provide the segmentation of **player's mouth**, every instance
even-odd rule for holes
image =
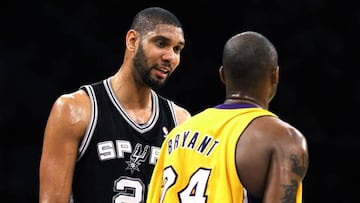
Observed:
[[[163,67],[157,67],[154,69],[155,71],[156,76],[162,78],[166,78],[170,73],[170,69]]]

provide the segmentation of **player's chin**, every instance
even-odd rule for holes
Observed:
[[[162,85],[165,84],[169,77],[169,75],[168,74],[164,74],[160,76],[160,75],[155,76],[154,80],[156,80],[154,81]]]
[[[155,89],[157,89],[161,88],[166,84],[167,80],[167,78],[164,78],[160,79],[159,78],[152,80],[152,82],[151,87]]]
[[[163,88],[161,87],[165,86],[167,80],[162,80],[158,82],[157,85],[158,88]]]

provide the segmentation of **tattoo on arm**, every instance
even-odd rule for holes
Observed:
[[[282,185],[285,191],[285,196],[281,199],[282,201],[282,203],[295,203],[296,199],[296,194],[298,186],[298,182],[295,180],[290,181],[292,182],[291,185]]]
[[[283,203],[295,203],[296,201],[296,195],[299,183],[296,179],[292,179],[290,185],[282,185],[285,191],[285,196],[281,199]],[[300,161],[297,156],[296,154],[292,154],[291,156],[290,154],[290,160],[292,163],[292,172],[298,176],[301,177],[305,174],[306,170],[306,166],[307,162],[306,157],[305,155],[302,155],[302,160]]]
[[[291,155],[290,156],[290,160],[293,162],[292,171],[293,172],[297,175],[301,177],[303,176],[306,170],[306,163],[307,161],[305,155],[302,155],[302,163],[300,163],[300,161],[297,156],[298,155],[293,154]]]

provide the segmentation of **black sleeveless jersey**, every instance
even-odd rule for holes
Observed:
[[[164,98],[152,91],[152,113],[151,117],[147,123],[140,125],[135,122],[126,112],[116,98],[110,84],[110,78],[90,85],[80,87],[87,92],[91,101],[92,115],[85,135],[79,147],[79,153],[74,173],[72,193],[72,201],[76,203],[81,202],[89,203],[93,202],[102,203],[120,203],[127,202],[136,203],[145,202],[148,189],[153,169],[159,155],[161,145],[166,135],[177,123],[174,109],[173,102]]]

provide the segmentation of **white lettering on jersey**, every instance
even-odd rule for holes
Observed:
[[[158,147],[152,146],[151,149],[149,161],[149,164],[155,165],[158,159],[160,152],[160,147]]]
[[[132,147],[130,142],[126,140],[116,140],[116,146],[118,150],[117,151],[117,157],[120,158],[124,158],[124,154],[125,152],[127,153],[131,153],[132,151]]]
[[[191,136],[189,131],[185,131],[182,133],[177,134],[174,138],[169,139],[167,144],[168,150],[168,154],[170,154],[174,151],[178,149],[185,149],[193,150],[201,154],[205,154],[205,156],[209,156],[211,153],[219,143],[219,141],[214,139],[213,137],[209,135],[202,136],[201,137],[199,132],[194,132]],[[179,143],[182,143],[180,148],[179,147]]]
[[[98,143],[98,151],[99,159],[102,160],[107,160],[116,158],[116,153],[114,145],[112,141],[106,141]]]
[[[130,142],[126,140],[116,140],[114,141],[104,141],[97,144],[97,148],[98,152],[99,160],[104,161],[113,159],[118,158],[125,158],[125,154],[131,154],[130,158],[137,162],[141,161],[142,163],[150,154],[149,160],[149,164],[155,165],[160,153],[160,147],[154,146],[150,146],[146,145],[145,144],[144,149],[140,143],[136,143],[136,148],[134,151]],[[150,151],[148,150],[150,147]]]

